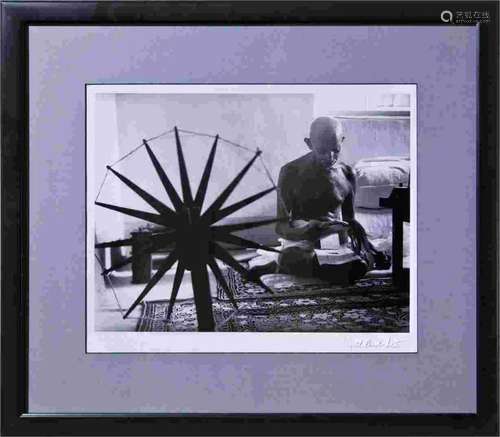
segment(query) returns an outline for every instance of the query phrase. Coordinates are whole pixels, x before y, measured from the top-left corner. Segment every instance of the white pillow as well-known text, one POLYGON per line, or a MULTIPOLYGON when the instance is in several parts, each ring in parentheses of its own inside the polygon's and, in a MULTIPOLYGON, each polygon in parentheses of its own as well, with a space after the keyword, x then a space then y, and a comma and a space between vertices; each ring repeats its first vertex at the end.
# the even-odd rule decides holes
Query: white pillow
POLYGON ((357 162, 353 167, 356 178, 357 186, 355 201, 355 206, 365 208, 380 208, 379 203, 380 198, 389 196, 393 188, 400 185, 407 186, 409 181, 410 167, 410 161, 409 157, 393 157, 392 156, 363 159, 357 162))

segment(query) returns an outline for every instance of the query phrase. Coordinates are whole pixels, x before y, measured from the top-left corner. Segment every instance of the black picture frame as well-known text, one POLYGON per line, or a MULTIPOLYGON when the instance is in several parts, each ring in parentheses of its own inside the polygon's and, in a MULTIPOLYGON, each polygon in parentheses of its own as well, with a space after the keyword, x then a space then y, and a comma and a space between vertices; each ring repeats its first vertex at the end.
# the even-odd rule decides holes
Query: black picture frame
POLYGON ((332 435, 498 435, 498 158, 498 3, 493 1, 479 2, 337 2, 312 1, 226 2, 127 2, 13 2, 2 2, 2 127, 2 344, 2 411, 1 433, 5 435, 332 435), (480 98, 478 164, 477 254, 477 321, 477 414, 209 414, 104 414, 94 415, 72 414, 30 414, 27 407, 28 395, 28 262, 28 76, 27 72, 28 58, 27 31, 29 25, 107 25, 212 24, 236 25, 273 24, 349 24, 448 25, 440 20, 441 11, 458 7, 464 9, 489 11, 490 23, 480 26, 479 94, 480 98))

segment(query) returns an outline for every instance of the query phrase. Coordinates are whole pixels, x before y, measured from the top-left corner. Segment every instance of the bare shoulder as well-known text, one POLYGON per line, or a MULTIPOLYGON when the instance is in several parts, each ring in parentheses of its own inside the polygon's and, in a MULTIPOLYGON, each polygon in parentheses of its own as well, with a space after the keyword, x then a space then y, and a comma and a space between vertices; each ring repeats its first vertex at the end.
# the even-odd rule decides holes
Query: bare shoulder
POLYGON ((306 168, 309 164, 310 158, 310 154, 306 154, 294 160, 289 162, 281 167, 280 172, 280 178, 287 178, 296 176, 306 168))

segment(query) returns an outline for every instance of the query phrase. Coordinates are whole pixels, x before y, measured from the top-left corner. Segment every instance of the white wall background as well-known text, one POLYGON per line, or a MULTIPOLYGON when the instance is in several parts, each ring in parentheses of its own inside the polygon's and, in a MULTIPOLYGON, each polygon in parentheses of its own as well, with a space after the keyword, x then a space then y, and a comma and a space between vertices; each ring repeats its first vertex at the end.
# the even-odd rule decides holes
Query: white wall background
POLYGON ((342 160, 351 165, 355 164, 359 159, 386 156, 410 156, 410 120, 395 117, 391 118, 360 118, 342 119, 345 141, 342 148, 342 160))
MULTIPOLYGON (((88 115, 94 117, 95 129, 95 149, 93 153, 95 163, 94 170, 96 196, 106 173, 106 165, 119 159, 121 151, 119 147, 116 100, 115 95, 111 94, 97 94, 96 99, 95 109, 94 113, 88 115)), ((124 217, 119 214, 111 214, 109 211, 99 207, 95 207, 96 234, 99 241, 106 241, 122 237, 125 231, 124 222, 124 217)), ((114 199, 112 203, 121 204, 121 196, 122 188, 115 184, 107 184, 106 188, 109 199, 114 199)))

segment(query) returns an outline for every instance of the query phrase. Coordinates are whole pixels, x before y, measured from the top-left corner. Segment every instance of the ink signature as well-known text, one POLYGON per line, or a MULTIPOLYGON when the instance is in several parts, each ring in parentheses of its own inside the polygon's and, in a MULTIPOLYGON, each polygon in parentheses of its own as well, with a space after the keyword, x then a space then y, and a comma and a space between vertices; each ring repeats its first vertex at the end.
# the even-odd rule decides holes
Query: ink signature
POLYGON ((389 336, 390 337, 378 338, 365 338, 353 340, 351 344, 351 349, 367 349, 365 350, 376 349, 378 350, 383 349, 399 349, 403 340, 397 339, 393 337, 389 336))

